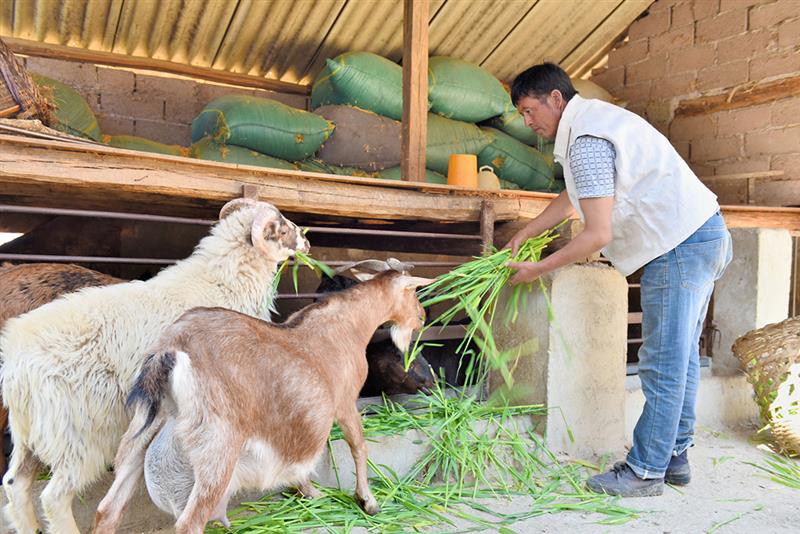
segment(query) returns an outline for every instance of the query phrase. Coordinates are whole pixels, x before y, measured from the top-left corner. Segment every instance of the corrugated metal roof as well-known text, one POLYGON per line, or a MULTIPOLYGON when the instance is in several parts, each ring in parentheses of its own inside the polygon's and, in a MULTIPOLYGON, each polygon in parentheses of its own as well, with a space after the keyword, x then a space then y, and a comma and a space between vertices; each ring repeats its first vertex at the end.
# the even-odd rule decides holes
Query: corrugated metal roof
MULTIPOLYGON (((3 0, 0 4, 0 35, 42 42, 155 59, 309 85, 327 58, 349 50, 367 50, 399 62, 402 54, 403 1, 399 0, 3 0)), ((543 59, 562 63, 571 75, 581 75, 598 61, 616 38, 651 4, 653 0, 429 0, 429 45, 431 55, 450 55, 481 65, 501 79, 509 80, 522 69, 543 59)))

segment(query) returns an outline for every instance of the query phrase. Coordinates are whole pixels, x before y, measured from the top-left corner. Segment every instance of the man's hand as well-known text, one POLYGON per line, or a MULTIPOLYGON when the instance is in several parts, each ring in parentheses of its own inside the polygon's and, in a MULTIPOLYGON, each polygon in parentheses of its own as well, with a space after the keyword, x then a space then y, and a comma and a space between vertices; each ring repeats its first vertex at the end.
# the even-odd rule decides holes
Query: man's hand
POLYGON ((541 262, 507 262, 506 266, 517 271, 509 280, 509 285, 517 285, 523 283, 529 283, 534 281, 548 271, 541 264, 541 262))
POLYGON ((518 251, 520 247, 528 238, 528 234, 525 227, 515 234, 503 248, 503 249, 510 248, 512 252, 511 258, 516 256, 518 251))

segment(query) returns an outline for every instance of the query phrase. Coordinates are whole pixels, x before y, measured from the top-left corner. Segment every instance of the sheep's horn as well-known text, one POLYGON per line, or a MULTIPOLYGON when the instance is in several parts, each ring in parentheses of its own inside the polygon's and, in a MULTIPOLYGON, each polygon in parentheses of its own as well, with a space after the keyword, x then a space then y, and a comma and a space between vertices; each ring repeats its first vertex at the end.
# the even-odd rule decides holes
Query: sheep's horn
POLYGON ((254 199, 246 198, 236 198, 226 203, 221 209, 219 215, 219 220, 223 220, 227 216, 241 208, 247 206, 252 206, 258 203, 254 199))
POLYGON ((388 258, 386 261, 387 265, 392 269, 399 272, 407 273, 414 268, 413 264, 401 261, 395 258, 388 258))

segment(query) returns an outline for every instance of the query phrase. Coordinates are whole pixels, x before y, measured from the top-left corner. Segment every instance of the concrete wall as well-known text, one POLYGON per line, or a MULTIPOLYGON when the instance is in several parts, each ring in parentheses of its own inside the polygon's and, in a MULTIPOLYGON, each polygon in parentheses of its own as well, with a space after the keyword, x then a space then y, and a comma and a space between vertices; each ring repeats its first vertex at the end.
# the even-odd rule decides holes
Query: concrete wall
POLYGON ((25 63, 29 71, 49 77, 70 85, 84 97, 96 115, 102 133, 109 135, 135 135, 164 143, 187 146, 191 143, 190 134, 191 122, 207 103, 218 97, 228 94, 241 94, 275 99, 291 106, 306 109, 306 97, 257 89, 249 89, 152 72, 102 66, 93 64, 27 56, 25 63))
MULTIPOLYGON (((627 41, 610 52, 607 68, 593 74, 591 79, 628 104, 629 109, 644 116, 670 139, 676 148, 700 176, 783 169, 789 178, 800 179, 800 95, 796 94, 742 108, 675 118, 674 111, 681 101, 698 97, 744 91, 756 84, 800 76, 800 3, 796 0, 657 0, 645 15, 630 25, 627 41)), ((765 205, 800 205, 800 181, 761 181, 756 186, 755 203, 765 205)), ((746 183, 716 182, 712 186, 722 203, 744 203, 746 183)))

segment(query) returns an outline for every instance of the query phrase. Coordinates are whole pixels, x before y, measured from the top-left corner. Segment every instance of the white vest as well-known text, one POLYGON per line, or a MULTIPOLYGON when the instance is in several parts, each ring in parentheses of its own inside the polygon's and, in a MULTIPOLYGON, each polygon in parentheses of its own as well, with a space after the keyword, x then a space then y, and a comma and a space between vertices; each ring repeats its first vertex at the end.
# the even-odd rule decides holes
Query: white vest
POLYGON ((623 275, 627 276, 653 259, 673 249, 692 234, 720 209, 715 196, 695 175, 666 138, 641 117, 617 106, 596 99, 584 99, 576 94, 568 103, 562 115, 555 140, 554 155, 563 168, 567 192, 571 203, 583 220, 569 161, 569 149, 578 136, 589 135, 605 139, 613 144, 616 152, 615 167, 616 173, 614 205, 612 215, 612 241, 601 251, 623 275))

